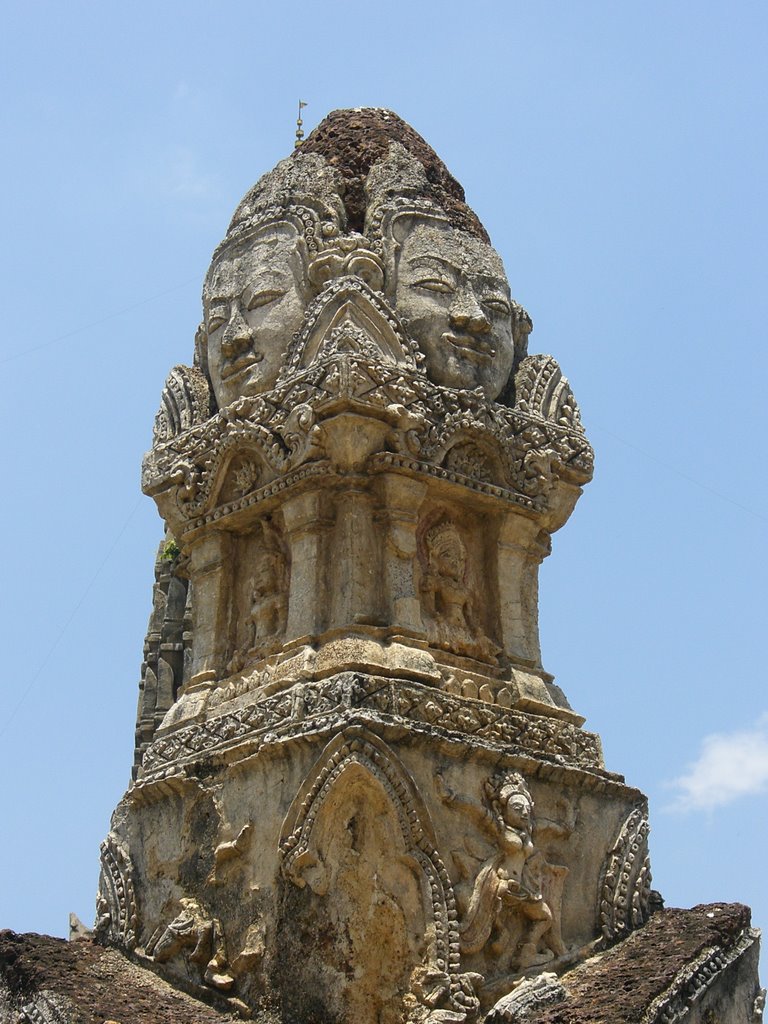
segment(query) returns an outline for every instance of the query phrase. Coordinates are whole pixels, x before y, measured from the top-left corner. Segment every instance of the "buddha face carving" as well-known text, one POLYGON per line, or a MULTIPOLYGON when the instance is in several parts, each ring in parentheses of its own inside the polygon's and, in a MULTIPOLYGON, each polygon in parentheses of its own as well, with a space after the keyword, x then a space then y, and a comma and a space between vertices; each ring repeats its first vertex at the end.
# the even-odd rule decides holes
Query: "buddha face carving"
POLYGON ((204 315, 207 338, 207 358, 209 375, 219 408, 226 407, 240 397, 256 395, 272 387, 277 378, 292 336, 300 327, 308 298, 305 265, 296 231, 288 224, 273 226, 232 248, 225 250, 209 271, 204 290, 204 315))
POLYGON ((510 292, 501 260, 490 246, 468 234, 442 224, 419 223, 402 238, 396 260, 395 303, 399 313, 408 319, 408 330, 425 355, 428 376, 437 384, 464 389, 482 388, 487 398, 496 400, 508 380, 514 360, 514 344, 510 292))

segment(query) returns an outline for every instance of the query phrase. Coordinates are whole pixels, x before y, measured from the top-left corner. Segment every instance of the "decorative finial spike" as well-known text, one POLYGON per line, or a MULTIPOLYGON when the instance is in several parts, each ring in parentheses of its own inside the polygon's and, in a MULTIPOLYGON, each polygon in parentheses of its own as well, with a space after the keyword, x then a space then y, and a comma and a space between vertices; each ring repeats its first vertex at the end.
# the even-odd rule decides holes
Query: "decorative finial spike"
POLYGON ((303 123, 301 116, 302 109, 308 105, 306 101, 298 100, 298 111, 296 135, 295 144, 295 148, 300 147, 304 137, 304 133, 302 129, 303 123))

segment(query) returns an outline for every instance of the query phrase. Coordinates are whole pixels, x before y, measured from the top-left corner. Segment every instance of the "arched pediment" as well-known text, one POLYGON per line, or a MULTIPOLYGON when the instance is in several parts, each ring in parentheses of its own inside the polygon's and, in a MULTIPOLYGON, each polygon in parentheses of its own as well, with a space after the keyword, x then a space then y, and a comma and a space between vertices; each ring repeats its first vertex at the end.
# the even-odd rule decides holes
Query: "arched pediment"
POLYGON ((206 511, 212 510, 218 506, 238 500, 268 483, 277 476, 277 470, 269 456, 269 449, 274 443, 274 438, 254 435, 247 438, 230 438, 222 444, 212 465, 207 468, 208 482, 208 497, 203 506, 206 511))
POLYGON ((384 363, 416 371, 419 359, 414 346, 408 339, 399 320, 384 298, 359 277, 348 276, 332 282, 310 306, 307 311, 305 324, 291 344, 281 378, 285 378, 325 357, 344 354, 360 356, 370 361, 384 363))
POLYGON ((500 445, 486 436, 475 436, 471 433, 461 431, 450 438, 444 445, 445 452, 441 465, 452 473, 457 473, 479 482, 504 487, 508 486, 507 462, 500 445))
POLYGON ((169 374, 162 393, 161 404, 155 419, 153 434, 153 446, 163 444, 173 439, 183 432, 207 421, 213 413, 214 402, 209 382, 200 368, 181 365, 176 365, 169 374))
POLYGON ((409 774, 391 749, 376 736, 361 727, 342 730, 326 747, 297 794, 284 821, 280 838, 280 849, 284 864, 284 873, 290 873, 292 864, 308 843, 318 811, 329 794, 331 787, 341 780, 347 768, 353 764, 358 765, 376 779, 386 791, 396 810, 403 839, 408 849, 425 847, 436 857, 434 834, 428 812, 409 774))

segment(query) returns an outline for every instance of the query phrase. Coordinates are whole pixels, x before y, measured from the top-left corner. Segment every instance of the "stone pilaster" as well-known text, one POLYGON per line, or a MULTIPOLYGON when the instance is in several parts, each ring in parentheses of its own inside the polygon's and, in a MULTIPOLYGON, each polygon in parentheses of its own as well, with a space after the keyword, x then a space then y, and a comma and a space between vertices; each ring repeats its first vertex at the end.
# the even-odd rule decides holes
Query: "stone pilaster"
POLYGON ((502 521, 498 543, 498 570, 499 604, 504 650, 513 662, 520 662, 529 667, 540 668, 541 657, 538 624, 538 568, 546 553, 538 540, 540 529, 535 522, 519 515, 507 514, 502 521))
POLYGON ((229 600, 231 584, 232 535, 221 531, 212 531, 200 537, 189 548, 189 575, 197 597, 193 605, 193 647, 190 686, 194 686, 214 680, 222 675, 227 654, 229 609, 229 600))
POLYGON ((327 584, 327 595, 331 610, 330 627, 339 627, 355 624, 379 624, 381 620, 380 605, 380 541, 375 532, 373 496, 365 484, 346 484, 337 497, 336 518, 327 584))
POLYGON ((286 638, 287 642, 318 634, 324 629, 327 611, 326 584, 326 537, 333 520, 328 511, 327 496, 324 491, 312 490, 287 498, 282 508, 290 552, 291 567, 286 638))
POLYGON ((427 492, 427 483, 396 474, 384 474, 381 483, 385 505, 382 517, 386 531, 386 540, 383 552, 384 581, 388 604, 388 611, 391 624, 409 635, 424 636, 420 602, 416 588, 415 574, 417 543, 416 534, 419 507, 427 492))

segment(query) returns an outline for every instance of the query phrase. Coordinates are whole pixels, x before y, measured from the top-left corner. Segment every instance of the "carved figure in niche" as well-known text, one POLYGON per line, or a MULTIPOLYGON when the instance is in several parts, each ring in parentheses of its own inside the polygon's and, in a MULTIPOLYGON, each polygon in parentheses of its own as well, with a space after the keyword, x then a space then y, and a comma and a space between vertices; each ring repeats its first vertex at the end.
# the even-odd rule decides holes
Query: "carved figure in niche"
POLYGON ((147 943, 145 952, 158 963, 163 963, 188 950, 187 960, 200 968, 204 983, 227 992, 234 984, 234 978, 226 971, 227 963, 225 939, 220 922, 206 913, 194 897, 182 897, 180 901, 182 909, 167 926, 158 928, 147 943))
POLYGON ((473 615, 471 592, 467 580, 467 551, 458 529, 447 519, 428 529, 424 539, 426 568, 422 578, 421 589, 426 615, 434 624, 438 644, 472 656, 489 658, 499 651, 487 638, 482 636, 473 615))
POLYGON ((207 369, 218 406, 222 408, 245 396, 256 395, 274 386, 285 357, 289 341, 301 325, 310 294, 303 244, 295 227, 286 221, 265 226, 245 240, 225 248, 212 265, 204 286, 203 299, 207 369))
POLYGON ((251 606, 248 618, 251 629, 251 649, 256 651, 272 640, 282 635, 285 629, 287 613, 287 570, 286 559, 278 538, 274 531, 264 525, 264 544, 259 550, 254 568, 253 587, 251 594, 251 606))
POLYGON ((524 779, 519 773, 508 771, 497 774, 485 782, 485 805, 460 800, 441 777, 437 777, 438 790, 445 803, 459 806, 480 827, 496 846, 495 852, 485 861, 475 880, 469 902, 460 927, 462 953, 471 955, 482 951, 492 956, 500 974, 523 970, 565 954, 565 949, 557 927, 553 927, 554 915, 542 892, 543 858, 533 842, 533 800, 524 779))

